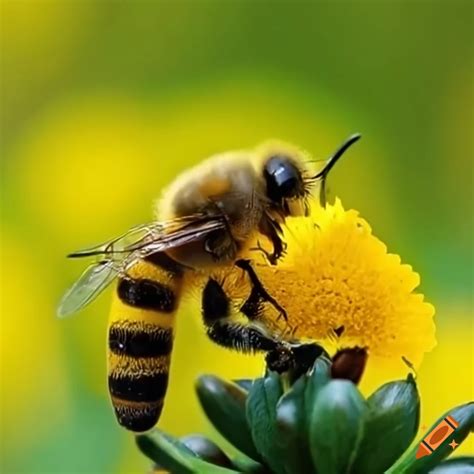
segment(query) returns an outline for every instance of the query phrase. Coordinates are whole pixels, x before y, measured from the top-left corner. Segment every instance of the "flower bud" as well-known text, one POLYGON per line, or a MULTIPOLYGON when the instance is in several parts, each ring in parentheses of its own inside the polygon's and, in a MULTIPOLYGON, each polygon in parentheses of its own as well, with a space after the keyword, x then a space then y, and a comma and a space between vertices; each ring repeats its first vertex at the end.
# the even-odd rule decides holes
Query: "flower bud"
POLYGON ((360 380, 364 371, 367 359, 367 351, 365 348, 355 347, 353 348, 345 348, 338 351, 333 358, 331 369, 331 377, 334 379, 344 379, 352 381, 356 385, 360 380))
POLYGON ((332 380, 323 387, 317 396, 310 422, 310 451, 318 473, 333 474, 349 472, 351 467, 351 463, 356 453, 358 442, 363 432, 364 418, 367 409, 365 401, 354 384, 345 380, 332 380))
POLYGON ((353 466, 354 472, 360 473, 371 472, 385 472, 403 453, 410 445, 416 435, 418 429, 420 409, 420 401, 416 385, 413 378, 409 376, 407 380, 402 380, 386 383, 373 393, 367 400, 368 408, 363 436, 360 441, 358 453, 353 466))
POLYGON ((247 392, 235 384, 222 380, 217 377, 209 375, 203 375, 198 380, 196 384, 196 389, 199 400, 204 411, 209 419, 220 433, 243 453, 254 459, 258 459, 259 455, 252 441, 250 430, 246 417, 246 404, 247 392))

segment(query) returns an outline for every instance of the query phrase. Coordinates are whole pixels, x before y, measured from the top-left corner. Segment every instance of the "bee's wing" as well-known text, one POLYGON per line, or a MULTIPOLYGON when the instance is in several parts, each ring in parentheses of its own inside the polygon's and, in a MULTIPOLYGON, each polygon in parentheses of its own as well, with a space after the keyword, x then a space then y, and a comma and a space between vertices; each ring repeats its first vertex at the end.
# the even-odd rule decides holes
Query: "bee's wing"
POLYGON ((169 220, 150 223, 139 225, 130 229, 125 233, 115 238, 96 246, 74 252, 68 255, 69 258, 79 258, 95 256, 113 256, 123 260, 125 255, 137 250, 142 249, 152 244, 156 244, 157 251, 166 250, 166 248, 170 248, 169 243, 173 247, 183 244, 181 243, 172 245, 177 239, 180 241, 187 236, 192 236, 194 239, 199 238, 198 232, 204 233, 221 228, 225 227, 222 215, 209 215, 200 213, 187 216, 179 217, 169 220))
POLYGON ((204 237, 214 231, 227 228, 223 215, 212 215, 196 214, 181 218, 139 226, 131 229, 126 233, 103 244, 82 251, 74 252, 68 256, 74 258, 96 256, 103 256, 102 260, 89 266, 62 298, 57 313, 59 317, 66 317, 78 311, 95 299, 119 274, 126 274, 127 269, 134 265, 137 261, 157 252, 161 252, 193 242, 204 237))
POLYGON ((118 274, 119 270, 112 261, 105 261, 91 264, 64 295, 57 310, 58 317, 63 318, 73 314, 85 306, 90 302, 113 281, 118 274))
POLYGON ((79 258, 86 257, 109 254, 117 254, 127 252, 127 248, 136 244, 141 241, 150 234, 152 228, 158 224, 153 223, 149 223, 136 226, 130 229, 125 233, 106 242, 92 247, 74 252, 68 255, 69 258, 79 258))
POLYGON ((159 223, 156 229, 152 229, 149 237, 143 241, 127 248, 137 253, 139 259, 155 253, 164 251, 191 243, 204 237, 213 231, 226 229, 226 222, 222 215, 203 215, 199 214, 193 219, 189 216, 159 223))

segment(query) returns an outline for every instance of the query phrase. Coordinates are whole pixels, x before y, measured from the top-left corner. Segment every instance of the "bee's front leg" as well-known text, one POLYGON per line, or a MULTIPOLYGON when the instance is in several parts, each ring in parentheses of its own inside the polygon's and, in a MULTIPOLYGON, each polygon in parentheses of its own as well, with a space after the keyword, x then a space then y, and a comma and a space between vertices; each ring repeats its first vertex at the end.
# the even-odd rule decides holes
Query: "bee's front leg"
POLYGON ((260 222, 259 227, 259 232, 270 240, 272 244, 273 248, 273 253, 268 252, 260 247, 259 250, 263 251, 270 264, 275 265, 280 257, 284 254, 286 249, 286 245, 279 235, 283 232, 282 231, 280 224, 276 221, 271 218, 267 215, 264 215, 260 222))

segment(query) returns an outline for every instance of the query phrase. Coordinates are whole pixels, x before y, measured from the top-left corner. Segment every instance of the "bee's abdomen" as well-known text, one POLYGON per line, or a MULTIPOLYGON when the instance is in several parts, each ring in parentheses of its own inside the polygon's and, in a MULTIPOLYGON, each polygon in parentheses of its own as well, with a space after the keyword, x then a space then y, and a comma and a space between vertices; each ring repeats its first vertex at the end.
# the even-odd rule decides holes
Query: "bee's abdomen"
POLYGON ((112 354, 119 356, 126 356, 137 359, 140 358, 152 358, 167 355, 171 352, 173 339, 172 328, 161 328, 149 323, 123 320, 115 322, 110 325, 109 332, 109 348, 112 354))
POLYGON ((108 382, 110 395, 118 422, 127 429, 138 432, 146 431, 154 426, 160 417, 167 388, 170 359, 173 343, 173 323, 181 292, 181 273, 170 268, 172 261, 165 260, 166 266, 156 262, 142 261, 132 268, 126 278, 119 279, 112 307, 108 341, 108 382))
POLYGON ((113 323, 109 329, 109 366, 108 385, 117 418, 120 424, 133 431, 145 431, 153 427, 161 413, 164 398, 168 384, 168 372, 173 340, 172 328, 164 329, 149 323, 123 320, 113 323))
POLYGON ((119 298, 127 305, 138 308, 154 310, 166 313, 170 313, 174 311, 176 304, 176 297, 172 289, 162 283, 145 278, 141 279, 134 279, 128 278, 119 280, 117 291, 119 298))

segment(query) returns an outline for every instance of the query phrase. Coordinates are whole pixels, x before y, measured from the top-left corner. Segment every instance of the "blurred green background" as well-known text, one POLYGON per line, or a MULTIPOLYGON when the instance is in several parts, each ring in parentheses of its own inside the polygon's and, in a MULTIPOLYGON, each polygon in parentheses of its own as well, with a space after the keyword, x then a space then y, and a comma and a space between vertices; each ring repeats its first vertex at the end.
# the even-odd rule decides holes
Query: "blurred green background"
MULTIPOLYGON (((473 398, 473 195, 473 3, 469 1, 296 2, 234 1, 209 2, 29 1, 1 1, 1 164, 2 168, 1 417, 2 472, 46 473, 53 472, 145 472, 149 463, 137 452, 132 437, 117 426, 108 402, 105 367, 107 313, 110 294, 106 294, 76 318, 64 321, 54 319, 55 307, 64 289, 76 278, 83 265, 63 258, 67 252, 99 242, 151 218, 151 202, 177 173, 214 152, 252 146, 270 137, 289 140, 311 151, 316 158, 326 158, 351 132, 362 132, 363 138, 332 174, 330 188, 341 197, 346 208, 357 208, 388 247, 422 274, 422 291, 437 308, 438 346, 426 359, 418 374, 423 403, 422 424, 429 426, 445 409, 473 398)), ((210 344, 203 334, 196 302, 188 302, 179 318, 169 394, 160 427, 176 435, 210 429, 195 400, 192 383, 197 373, 212 372, 228 377, 260 374, 262 367, 258 359, 231 354, 210 344)), ((474 453, 473 441, 465 443, 461 451, 474 453)))

